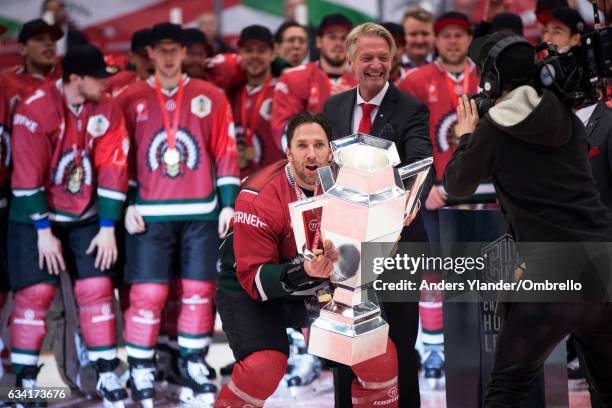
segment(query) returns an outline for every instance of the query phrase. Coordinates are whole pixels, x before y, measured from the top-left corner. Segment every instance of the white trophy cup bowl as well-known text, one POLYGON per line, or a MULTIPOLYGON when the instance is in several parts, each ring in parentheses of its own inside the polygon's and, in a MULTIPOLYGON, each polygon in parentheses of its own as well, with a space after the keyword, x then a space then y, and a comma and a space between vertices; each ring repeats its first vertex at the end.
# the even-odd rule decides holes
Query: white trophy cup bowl
POLYGON ((371 274, 362 274, 361 243, 366 242, 395 242, 401 233, 406 218, 414 209, 433 160, 429 158, 397 169, 400 160, 395 144, 390 141, 363 134, 355 134, 332 142, 334 167, 319 168, 319 177, 324 194, 289 204, 292 224, 298 251, 307 259, 312 258, 312 248, 308 248, 303 213, 322 207, 320 227, 322 239, 331 240, 339 253, 339 259, 334 266, 334 271, 330 279, 334 288, 333 299, 321 309, 320 314, 311 327, 308 352, 312 354, 350 366, 385 353, 389 327, 382 317, 376 294, 372 286, 373 278, 363 280, 364 276, 375 276, 371 274))

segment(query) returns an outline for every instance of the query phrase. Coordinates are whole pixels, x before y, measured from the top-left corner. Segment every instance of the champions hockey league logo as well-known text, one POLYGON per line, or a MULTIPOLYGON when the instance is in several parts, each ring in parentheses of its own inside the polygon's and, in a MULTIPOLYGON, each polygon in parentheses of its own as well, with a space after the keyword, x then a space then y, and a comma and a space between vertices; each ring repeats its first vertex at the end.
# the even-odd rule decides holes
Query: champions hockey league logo
POLYGON ((0 125, 0 163, 6 167, 9 167, 11 158, 11 151, 10 136, 4 127, 0 125))
POLYGON ((191 170, 196 170, 201 160, 200 155, 199 147, 196 141, 185 129, 178 129, 176 136, 175 146, 180 155, 179 164, 180 171, 176 173, 169 173, 167 167, 163 161, 164 154, 168 148, 166 131, 162 129, 154 136, 147 152, 147 161, 149 169, 153 172, 157 170, 161 167, 165 175, 172 178, 176 178, 183 174, 183 167, 185 166, 191 170))
MULTIPOLYGON (((76 168, 76 163, 73 150, 70 150, 63 153, 53 174, 52 182, 56 185, 66 185, 66 191, 74 195, 81 192, 81 188, 73 191, 67 187, 72 175, 76 168)), ((82 148, 81 153, 81 166, 84 173, 82 183, 88 186, 92 186, 92 166, 91 161, 86 151, 82 148)))
POLYGON ((508 234, 504 234, 493 242, 487 245, 482 251, 486 264, 484 278, 485 281, 494 283, 499 281, 510 282, 514 281, 514 272, 518 264, 518 257, 512 236, 508 234))
POLYGON ((457 116, 455 111, 452 110, 442 117, 438 125, 436 131, 436 139, 439 151, 444 152, 456 144, 457 138, 455 128, 457 124, 457 116))

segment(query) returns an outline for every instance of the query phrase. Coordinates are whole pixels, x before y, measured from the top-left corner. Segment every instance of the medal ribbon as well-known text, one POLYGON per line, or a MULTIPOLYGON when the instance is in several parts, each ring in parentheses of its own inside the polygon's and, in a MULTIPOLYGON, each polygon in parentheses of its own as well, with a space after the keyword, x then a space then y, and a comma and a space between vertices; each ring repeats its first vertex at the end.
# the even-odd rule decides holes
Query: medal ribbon
POLYGON ((75 163, 75 167, 77 168, 81 166, 82 156, 81 145, 86 146, 86 141, 87 123, 83 123, 88 119, 88 106, 85 102, 82 106, 81 112, 77 115, 75 115, 75 121, 81 121, 80 129, 74 129, 74 125, 70 125, 72 121, 70 116, 74 114, 69 110, 67 101, 64 102, 64 113, 65 133, 67 136, 73 152, 75 163))
MULTIPOLYGON (((289 162, 286 166, 286 174, 290 185, 294 190, 296 198, 296 202, 306 197, 296 182, 291 170, 289 162)), ((320 238, 321 234, 320 227, 321 217, 316 216, 313 208, 312 213, 315 214, 315 218, 317 222, 317 229, 314 236, 313 241, 312 248, 313 250, 319 246, 320 238)), ((319 195, 320 180, 317 178, 315 185, 314 196, 319 195)))
POLYGON ((259 111, 263 103, 265 94, 272 79, 270 74, 266 79, 255 101, 255 104, 252 111, 250 124, 248 121, 246 105, 248 93, 246 84, 243 90, 241 100, 241 124, 243 128, 243 132, 247 146, 252 146, 252 140, 257 128, 260 117, 259 111))
MULTIPOLYGON (((450 78, 450 74, 447 72, 445 72, 445 76, 447 88, 450 96, 454 111, 456 111, 458 105, 458 101, 459 95, 456 94, 455 89, 457 83, 450 78)), ((464 70, 463 87, 463 94, 467 94, 469 87, 469 68, 467 62, 464 70)))
POLYGON ((155 78, 155 86, 156 92, 162 113, 164 127, 167 137, 168 149, 175 149, 176 135, 178 128, 184 88, 183 77, 181 76, 178 86, 178 91, 172 124, 172 128, 170 127, 168 113, 162 93, 160 81, 156 75, 155 78))

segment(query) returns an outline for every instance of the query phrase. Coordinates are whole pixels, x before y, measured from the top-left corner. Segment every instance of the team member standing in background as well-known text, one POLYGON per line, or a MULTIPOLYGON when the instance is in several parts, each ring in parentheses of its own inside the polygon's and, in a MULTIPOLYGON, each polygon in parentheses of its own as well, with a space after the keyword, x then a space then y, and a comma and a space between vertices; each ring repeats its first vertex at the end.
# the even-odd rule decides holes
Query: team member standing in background
POLYGON ((127 245, 127 282, 131 284, 130 306, 125 315, 125 333, 133 399, 148 404, 154 396, 155 346, 160 326, 161 313, 168 295, 168 283, 173 272, 177 272, 181 302, 178 320, 179 370, 182 387, 180 401, 198 404, 211 402, 217 389, 213 383, 214 373, 205 360, 214 325, 213 302, 216 285, 219 238, 225 235, 233 214, 233 206, 239 183, 234 131, 231 108, 225 96, 212 84, 181 74, 181 65, 186 52, 182 27, 169 23, 159 23, 152 28, 152 45, 149 54, 155 68, 155 75, 128 88, 119 97, 133 145, 130 174, 134 195, 126 213, 127 245))
POLYGON ((272 116, 271 123, 273 136, 280 148, 284 151, 284 142, 282 142, 283 129, 290 118, 303 111, 320 112, 329 96, 339 93, 354 87, 356 83, 351 73, 347 70, 345 40, 353 25, 349 19, 341 14, 331 14, 324 17, 319 27, 316 42, 320 52, 320 60, 286 70, 280 77, 276 85, 272 108, 272 116))
POLYGON ((14 307, 11 319, 12 363, 19 387, 34 386, 39 369, 38 357, 46 332, 45 320, 58 280, 56 276, 63 270, 76 271, 75 297, 79 306, 79 316, 90 363, 95 365, 98 376, 97 392, 106 402, 119 404, 127 395, 113 370, 118 366, 116 343, 116 325, 112 301, 111 268, 118 256, 113 223, 120 218, 127 190, 127 158, 129 144, 122 114, 111 99, 103 96, 106 87, 105 78, 116 72, 116 68, 107 66, 100 51, 91 44, 69 50, 62 63, 63 79, 40 88, 20 103, 14 116, 12 137, 14 164, 12 179, 13 200, 11 204, 9 231, 9 264, 11 288, 14 292, 14 307))

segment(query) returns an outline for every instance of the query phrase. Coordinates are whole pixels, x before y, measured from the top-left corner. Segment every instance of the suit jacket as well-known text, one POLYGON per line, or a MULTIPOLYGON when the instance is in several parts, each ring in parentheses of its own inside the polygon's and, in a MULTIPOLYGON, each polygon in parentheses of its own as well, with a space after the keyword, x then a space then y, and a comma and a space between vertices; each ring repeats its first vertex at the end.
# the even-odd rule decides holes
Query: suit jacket
MULTIPOLYGON (((424 158, 432 156, 432 145, 429 133, 429 112, 426 106, 416 98, 400 90, 390 83, 372 125, 370 133, 374 136, 395 142, 402 165, 410 164, 424 158)), ((329 97, 324 107, 323 113, 331 124, 334 140, 352 134, 353 110, 356 102, 357 88, 329 97)), ((418 216, 413 227, 419 226, 419 228, 408 228, 407 231, 414 230, 414 235, 407 236, 406 228, 401 240, 426 241, 426 235, 421 234, 421 220, 418 216)), ((421 202, 424 203, 435 178, 433 166, 421 196, 421 202)))
POLYGON ((592 171, 603 203, 610 209, 612 209, 612 111, 603 102, 599 102, 588 121, 586 127, 590 147, 589 156, 592 171))

